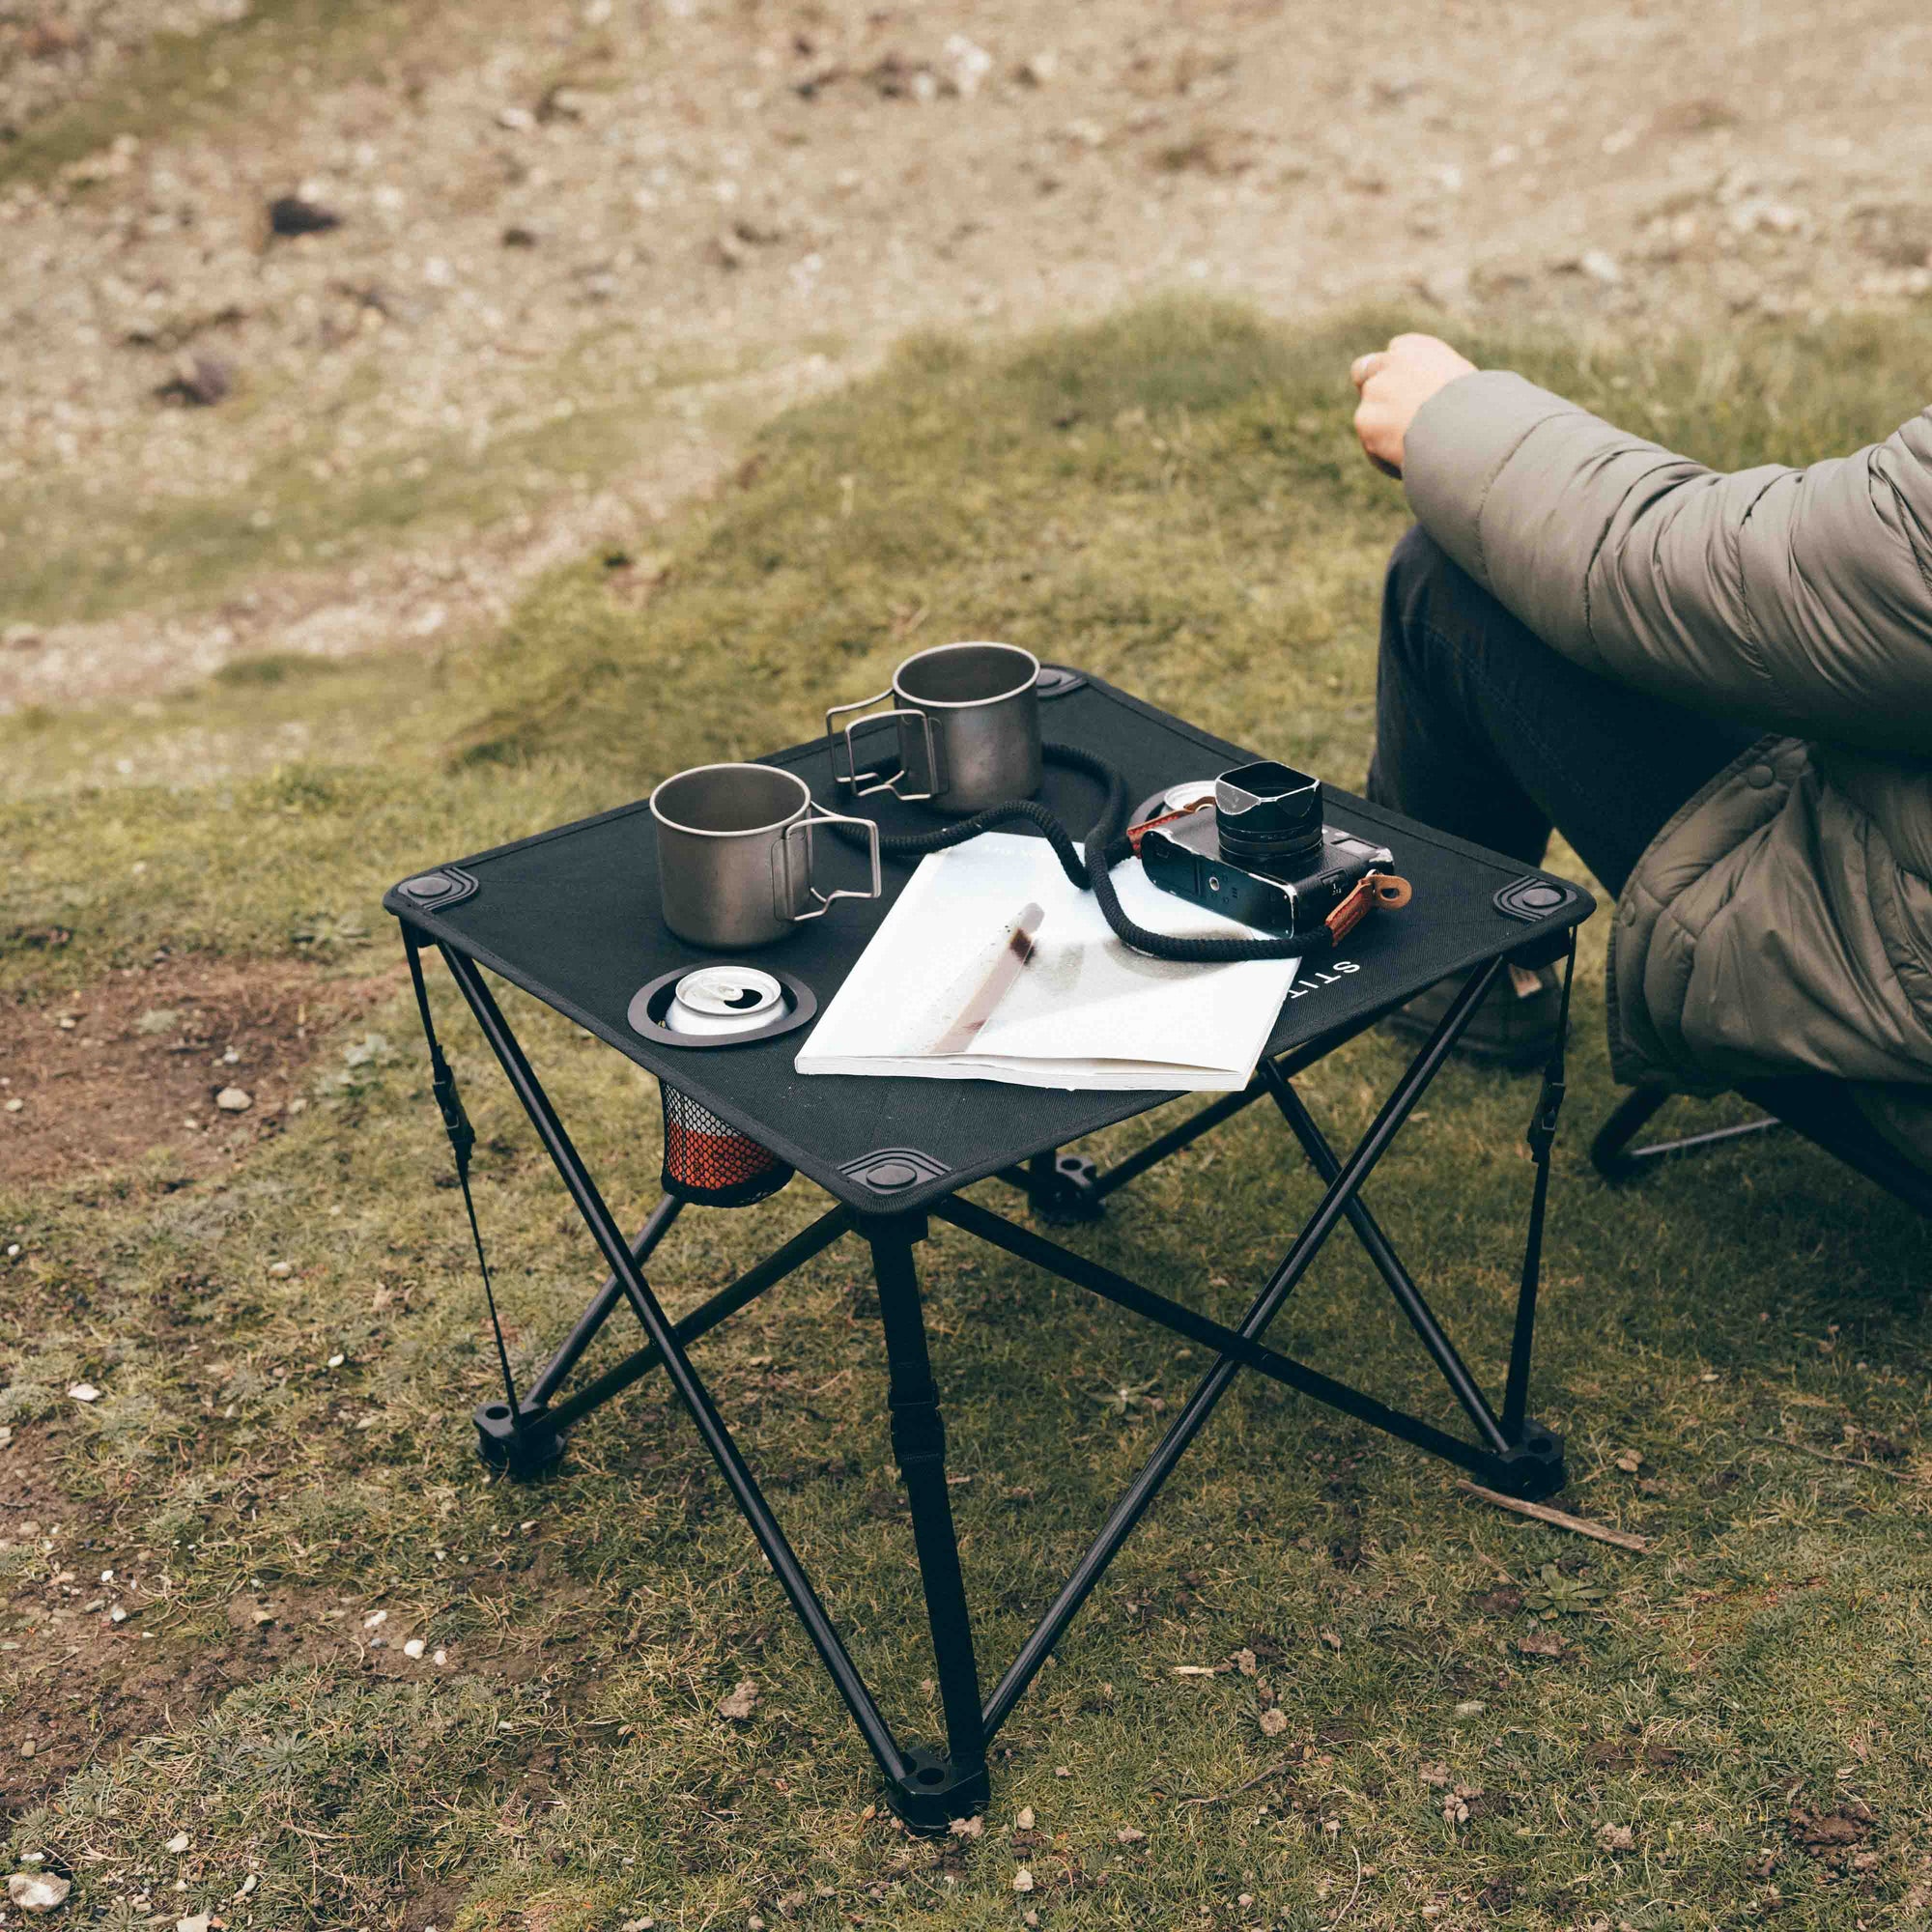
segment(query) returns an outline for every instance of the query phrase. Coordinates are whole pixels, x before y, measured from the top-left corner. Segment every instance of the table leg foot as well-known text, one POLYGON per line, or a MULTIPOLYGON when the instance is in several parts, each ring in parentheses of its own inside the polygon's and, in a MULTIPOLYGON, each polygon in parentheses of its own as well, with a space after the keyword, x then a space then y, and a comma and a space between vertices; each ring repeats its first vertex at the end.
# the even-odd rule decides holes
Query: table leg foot
POLYGON ((480 1404, 471 1414, 476 1433, 476 1453, 483 1463, 516 1481, 531 1480, 553 1468, 562 1456, 565 1436, 542 1407, 522 1406, 514 1417, 506 1402, 499 1400, 480 1404))
POLYGON ((1104 1211, 1104 1196, 1096 1185, 1100 1176, 1094 1162, 1083 1156, 1063 1152, 1036 1156, 1028 1165, 1028 1201, 1034 1214, 1050 1226, 1067 1226, 1097 1221, 1104 1211))
POLYGON ((1527 1501, 1542 1500, 1563 1489, 1566 1479, 1563 1437, 1532 1422, 1524 1427, 1520 1441, 1513 1448, 1490 1453, 1486 1476, 1489 1486, 1504 1493, 1527 1501))
POLYGON ((929 1749, 914 1747, 906 1751, 906 1769, 887 1785, 887 1803, 909 1830, 922 1834, 945 1833, 953 1820, 977 1814, 984 1808, 989 1795, 989 1775, 983 1763, 962 1773, 950 1759, 929 1749))

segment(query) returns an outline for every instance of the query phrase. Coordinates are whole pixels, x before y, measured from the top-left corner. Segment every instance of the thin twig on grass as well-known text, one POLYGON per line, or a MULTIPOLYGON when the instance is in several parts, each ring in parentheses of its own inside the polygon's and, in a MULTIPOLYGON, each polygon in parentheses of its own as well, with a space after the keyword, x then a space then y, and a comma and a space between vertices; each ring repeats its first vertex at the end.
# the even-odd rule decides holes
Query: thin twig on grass
POLYGON ((1646 1553, 1650 1547, 1648 1540, 1638 1535, 1615 1529, 1548 1506, 1510 1496, 1465 1480, 1459 1480, 1458 1487, 1471 1494, 1504 1509, 1580 1535, 1639 1553, 1646 1553))
POLYGON ((1363 1869, 1359 1852, 1351 1846, 1351 1853, 1354 1859, 1355 1868, 1354 1885, 1348 1899, 1330 1923, 1329 1932, 1334 1932, 1352 1908, 1360 1891, 1363 1875, 1363 1869))
POLYGON ((1292 1761, 1284 1760, 1237 1785, 1223 1792, 1185 1796, 1179 1802, 1193 1805, 1207 1805, 1226 1802, 1261 1784, 1290 1773, 1293 1769, 1292 1761))
POLYGON ((1769 1444, 1813 1459, 1898 1480, 1902 1480, 1901 1471, 1869 1461, 1852 1458, 1770 1435, 1758 1438, 1769 1444))

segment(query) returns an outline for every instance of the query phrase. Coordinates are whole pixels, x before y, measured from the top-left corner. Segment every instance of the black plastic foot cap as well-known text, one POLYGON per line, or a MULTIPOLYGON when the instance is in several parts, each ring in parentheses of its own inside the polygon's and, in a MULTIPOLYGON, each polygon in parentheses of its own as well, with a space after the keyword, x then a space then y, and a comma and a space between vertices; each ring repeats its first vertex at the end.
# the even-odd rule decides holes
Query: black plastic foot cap
POLYGON ((1561 1491, 1566 1480, 1563 1437, 1534 1424, 1526 1426, 1520 1445, 1492 1457, 1491 1486, 1504 1493, 1525 1501, 1542 1500, 1561 1491))
POLYGON ((1083 1156, 1064 1153, 1056 1155, 1051 1176, 1030 1175, 1029 1203, 1033 1211, 1048 1225, 1066 1226, 1096 1221, 1104 1211, 1105 1199, 1096 1189, 1098 1175, 1094 1162, 1083 1156))
POLYGON ((544 1410, 525 1407, 514 1417, 507 1402, 500 1400, 480 1404, 473 1412, 478 1458, 487 1465, 518 1481, 532 1479, 554 1467, 563 1454, 564 1433, 552 1423, 544 1410))
POLYGON ((945 1833, 953 1820, 974 1815, 983 1809, 989 1797, 989 1776, 983 1764, 962 1773, 949 1759, 925 1748, 909 1748, 904 1772, 887 1784, 887 1802, 909 1830, 922 1834, 945 1833))

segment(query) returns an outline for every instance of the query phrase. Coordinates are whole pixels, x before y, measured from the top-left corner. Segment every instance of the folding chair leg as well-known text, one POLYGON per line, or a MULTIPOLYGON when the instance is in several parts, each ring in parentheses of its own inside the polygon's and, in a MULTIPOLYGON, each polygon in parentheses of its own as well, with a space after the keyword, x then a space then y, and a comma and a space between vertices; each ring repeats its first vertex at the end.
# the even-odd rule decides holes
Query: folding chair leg
POLYGON ((1595 1137, 1590 1150, 1593 1165, 1606 1180, 1628 1179, 1661 1158, 1688 1153, 1777 1127, 1784 1123, 1771 1116, 1634 1149, 1629 1144, 1671 1096, 1673 1090, 1657 1084, 1637 1087, 1621 1101, 1595 1137))
POLYGON ((945 1468, 945 1432, 931 1371, 913 1247, 926 1233, 923 1214, 867 1224, 888 1358, 892 1442, 907 1492, 948 1734, 947 1755, 909 1747, 906 1770, 891 1786, 893 1807, 914 1828, 931 1831, 984 1804, 988 1785, 980 1696, 974 1643, 945 1468))
POLYGON ((1600 1128, 1590 1147, 1592 1166, 1606 1179, 1627 1177, 1634 1165, 1626 1152, 1632 1141, 1672 1095, 1670 1088, 1661 1085, 1640 1085, 1625 1095, 1600 1128))

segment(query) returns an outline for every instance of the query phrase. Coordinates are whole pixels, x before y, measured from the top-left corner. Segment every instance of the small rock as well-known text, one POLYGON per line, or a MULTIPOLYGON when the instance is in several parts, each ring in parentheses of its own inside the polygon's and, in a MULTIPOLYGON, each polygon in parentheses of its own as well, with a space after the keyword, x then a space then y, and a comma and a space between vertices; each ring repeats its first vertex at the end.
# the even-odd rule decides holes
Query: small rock
POLYGON ((752 1716, 759 1697, 759 1688, 755 1680, 745 1678, 724 1697, 721 1699, 716 1707, 720 1715, 729 1719, 740 1721, 747 1719, 752 1716))
POLYGON ((414 1660, 421 1659, 427 1646, 422 1638, 411 1638, 404 1643, 403 1652, 406 1657, 414 1660))
POLYGON ((496 119, 498 126, 512 131, 530 131, 536 125, 536 116, 529 110, 518 105, 508 105, 498 110, 496 119))
POLYGON ((270 1264, 267 1272, 271 1278, 283 1279, 289 1277, 293 1271, 292 1264, 285 1261, 278 1261, 270 1264))
POLYGON ((231 365, 217 355, 185 353, 177 358, 172 377, 155 389, 156 398, 188 407, 212 407, 223 400, 233 389, 235 374, 231 365))
POLYGON ((213 1916, 207 1912, 179 1918, 176 1922, 176 1932, 210 1932, 213 1916))
POLYGON ((36 1913, 48 1912, 57 1908, 68 1898, 71 1882, 63 1877, 37 1873, 17 1872, 9 1876, 7 1888, 9 1899, 23 1911, 36 1913))
POLYGON ((941 56, 945 79, 951 91, 962 99, 973 99, 994 65, 991 54, 965 36, 956 32, 950 35, 944 43, 941 56))
POLYGON ((1032 1806, 1026 1806, 1021 1809, 1015 1820, 1016 1829, 1029 1832, 1036 1828, 1036 1815, 1032 1806))
POLYGON ((504 228, 499 238, 501 245, 511 248, 528 249, 536 247, 539 239, 535 231, 526 226, 514 224, 504 228))
POLYGON ((22 1739, 19 1748, 19 1755, 24 1758, 32 1758, 37 1754, 38 1747, 37 1740, 30 1738, 22 1739))
POLYGON ((222 1112, 237 1113, 246 1110, 253 1105, 252 1095, 245 1090, 234 1086, 222 1088, 216 1094, 214 1104, 222 1112))
POLYGON ((164 1850, 171 1854, 179 1855, 187 1851, 191 1843, 190 1833, 182 1831, 165 1842, 164 1850))
POLYGON ((125 1606, 116 1604, 108 1612, 109 1622, 118 1625, 127 1621, 128 1613, 125 1606))
POLYGON ((1578 270, 1588 278, 1604 286, 1615 286, 1623 280, 1622 270, 1614 258, 1602 249, 1592 249, 1584 253, 1577 263, 1578 270))
POLYGON ((1035 1881, 1030 1869, 1022 1866, 1016 1872, 1012 1882, 1012 1889, 1018 1893, 1030 1893, 1035 1888, 1035 1881))
POLYGON ((983 1835, 983 1818, 975 1816, 952 1819, 949 1828, 950 1834, 961 1838, 978 1839, 983 1835))
POLYGON ((89 1382, 78 1382, 69 1387, 67 1392, 70 1398, 84 1404, 92 1404, 99 1399, 100 1391, 89 1382))
POLYGON ((379 1629, 387 1619, 388 1613, 387 1609, 378 1609, 368 1614, 362 1621, 362 1628, 370 1630, 379 1629))
POLYGON ((439 1667, 447 1667, 448 1662, 448 1655, 446 1649, 439 1648, 432 1655, 432 1662, 439 1667))
POLYGON ((269 216, 271 233, 276 237, 289 238, 318 234, 333 230, 341 225, 342 217, 330 209, 298 195, 286 195, 271 201, 269 207, 269 216))
POLYGON ((16 1114, 22 1111, 25 1105, 24 1100, 18 1097, 14 1097, 7 1100, 5 1104, 6 1111, 16 1114))

